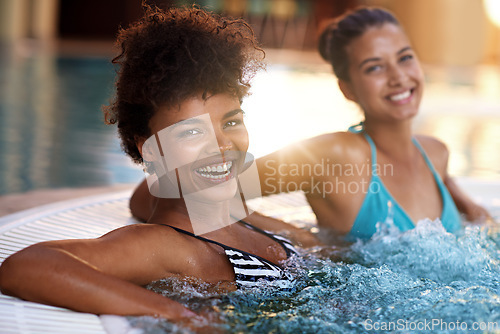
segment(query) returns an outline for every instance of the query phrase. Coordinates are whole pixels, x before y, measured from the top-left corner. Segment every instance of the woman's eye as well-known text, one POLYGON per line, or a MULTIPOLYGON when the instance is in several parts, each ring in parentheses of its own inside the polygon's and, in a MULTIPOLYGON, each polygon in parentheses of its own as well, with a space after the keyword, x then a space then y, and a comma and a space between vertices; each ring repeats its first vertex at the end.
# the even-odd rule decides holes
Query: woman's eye
POLYGON ((193 137, 197 135, 202 134, 202 131, 199 129, 187 129, 189 130, 185 130, 179 133, 178 136, 180 138, 186 138, 193 137))
POLYGON ((381 69, 383 67, 380 65, 375 65, 371 66, 365 69, 365 73, 369 74, 370 73, 374 72, 381 69))
POLYGON ((413 59, 413 55, 405 55, 401 57, 400 60, 402 62, 403 62, 413 59))
POLYGON ((233 127, 243 124, 243 121, 241 120, 231 120, 225 123, 223 128, 225 129, 229 127, 233 127))

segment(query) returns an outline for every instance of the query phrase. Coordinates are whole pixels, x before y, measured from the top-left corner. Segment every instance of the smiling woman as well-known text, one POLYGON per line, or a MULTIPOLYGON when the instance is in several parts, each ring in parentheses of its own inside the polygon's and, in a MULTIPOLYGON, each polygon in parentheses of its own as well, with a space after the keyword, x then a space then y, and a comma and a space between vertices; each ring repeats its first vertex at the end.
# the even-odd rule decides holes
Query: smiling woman
POLYGON ((146 284, 162 279, 175 277, 192 281, 222 292, 244 287, 258 287, 266 283, 284 287, 291 285, 293 279, 282 266, 283 261, 298 253, 289 241, 255 225, 265 226, 267 230, 286 230, 299 241, 310 242, 314 240, 299 229, 273 219, 252 214, 249 218, 240 192, 245 190, 240 179, 250 169, 252 161, 247 162, 248 135, 243 120, 240 104, 249 87, 249 79, 260 66, 260 52, 249 26, 242 20, 230 20, 196 8, 172 9, 165 11, 146 7, 146 15, 138 22, 120 32, 118 41, 121 47, 121 54, 113 60, 120 65, 114 102, 105 110, 108 121, 117 124, 124 149, 135 162, 146 162, 152 196, 152 203, 141 203, 147 206, 154 204, 148 223, 125 226, 96 239, 51 241, 33 245, 7 258, 0 268, 0 288, 3 293, 29 300, 96 314, 155 315, 174 321, 192 322, 200 317, 180 303, 143 288, 146 284), (236 198, 239 209, 234 212, 232 202, 236 198))
POLYGON ((426 218, 439 219, 447 231, 456 231, 462 223, 457 208, 471 221, 482 221, 489 217, 488 211, 471 201, 457 186, 447 173, 448 151, 444 144, 432 137, 412 134, 413 117, 418 113, 423 92, 424 80, 419 61, 405 33, 394 16, 388 11, 377 8, 359 8, 338 18, 322 32, 319 48, 322 57, 331 64, 338 80, 339 87, 346 98, 356 103, 362 109, 364 121, 345 132, 332 133, 309 139, 259 159, 257 163, 261 178, 261 186, 264 194, 276 193, 288 188, 288 184, 300 184, 321 226, 330 228, 341 234, 357 237, 369 238, 376 232, 377 224, 394 224, 402 231, 414 228, 417 222, 426 218), (343 166, 365 166, 354 174, 294 174, 284 167, 293 165, 314 166, 324 161, 343 166), (379 165, 392 166, 389 173, 379 173, 379 165), (348 186, 326 192, 327 184, 348 186), (276 178, 274 169, 269 166, 281 166, 281 175, 276 178))

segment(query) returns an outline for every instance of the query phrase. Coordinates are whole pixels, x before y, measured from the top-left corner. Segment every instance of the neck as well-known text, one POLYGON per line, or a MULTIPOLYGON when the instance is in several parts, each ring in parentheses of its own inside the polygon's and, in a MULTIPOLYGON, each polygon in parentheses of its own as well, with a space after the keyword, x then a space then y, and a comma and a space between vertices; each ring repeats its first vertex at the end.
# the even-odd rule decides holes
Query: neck
POLYGON ((390 156, 407 157, 412 156, 414 146, 412 140, 413 135, 412 130, 412 125, 410 120, 399 122, 393 122, 391 123, 366 120, 364 124, 364 130, 373 140, 376 143, 378 150, 390 156))
POLYGON ((151 218, 147 221, 150 223, 171 225, 197 234, 201 231, 211 231, 228 225, 232 222, 230 216, 229 201, 210 203, 198 201, 191 198, 187 197, 182 199, 158 199, 157 203, 154 209, 151 218))

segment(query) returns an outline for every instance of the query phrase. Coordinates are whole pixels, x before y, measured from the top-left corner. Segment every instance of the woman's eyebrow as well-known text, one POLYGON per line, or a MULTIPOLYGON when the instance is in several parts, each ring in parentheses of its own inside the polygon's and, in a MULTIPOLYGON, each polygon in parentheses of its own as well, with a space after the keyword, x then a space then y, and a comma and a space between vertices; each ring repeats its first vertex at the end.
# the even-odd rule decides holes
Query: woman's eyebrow
POLYGON ((373 57, 375 58, 369 58, 364 60, 359 64, 359 68, 360 68, 365 64, 368 62, 374 61, 378 61, 382 59, 378 57, 373 57))
POLYGON ((195 118, 191 118, 179 121, 176 123, 167 127, 168 128, 172 130, 179 126, 184 125, 202 124, 206 123, 198 118, 194 117, 195 118))
POLYGON ((397 54, 399 55, 400 54, 407 51, 411 50, 413 49, 409 46, 402 48, 397 54))
POLYGON ((241 109, 234 109, 236 110, 232 110, 226 113, 223 117, 223 119, 229 118, 236 115, 240 113, 244 114, 244 111, 241 109))
MULTIPOLYGON (((173 129, 179 126, 183 125, 204 124, 205 124, 205 122, 197 117, 187 119, 178 121, 178 122, 172 125, 168 126, 169 129, 173 129)), ((244 111, 241 109, 235 109, 226 113, 222 118, 223 119, 229 118, 240 113, 244 114, 244 111)))

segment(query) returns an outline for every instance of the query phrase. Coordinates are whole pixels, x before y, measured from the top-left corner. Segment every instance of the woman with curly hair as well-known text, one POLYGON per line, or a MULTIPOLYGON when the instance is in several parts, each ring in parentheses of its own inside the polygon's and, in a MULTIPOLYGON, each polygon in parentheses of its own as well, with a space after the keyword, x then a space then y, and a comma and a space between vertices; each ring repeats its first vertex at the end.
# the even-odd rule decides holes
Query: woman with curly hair
POLYGON ((148 224, 129 225, 111 232, 97 239, 52 241, 33 245, 9 257, 0 267, 0 286, 3 293, 28 300, 96 314, 139 315, 154 315, 177 321, 196 314, 181 304, 144 288, 147 283, 170 277, 191 278, 216 285, 226 290, 256 285, 263 280, 286 286, 290 279, 279 263, 295 254, 295 249, 286 239, 260 229, 257 225, 265 226, 267 230, 288 230, 299 240, 310 241, 309 237, 285 223, 253 214, 244 221, 240 220, 249 211, 239 200, 242 185, 239 177, 251 169, 247 153, 248 138, 240 105, 249 88, 249 80, 261 66, 259 55, 262 51, 257 46, 251 29, 243 20, 231 20, 194 8, 162 10, 147 8, 145 17, 118 35, 121 52, 113 61, 120 65, 115 100, 104 110, 108 123, 117 123, 124 150, 137 162, 144 162, 148 173, 148 189, 154 197, 148 224))

